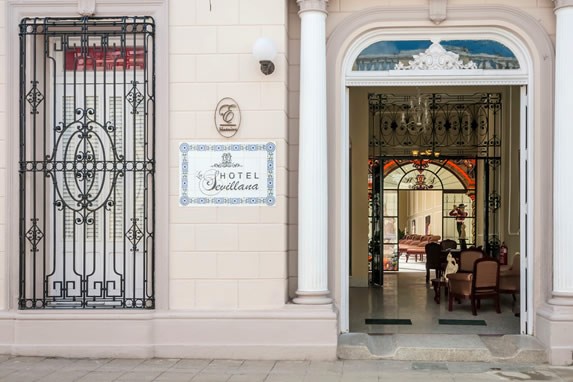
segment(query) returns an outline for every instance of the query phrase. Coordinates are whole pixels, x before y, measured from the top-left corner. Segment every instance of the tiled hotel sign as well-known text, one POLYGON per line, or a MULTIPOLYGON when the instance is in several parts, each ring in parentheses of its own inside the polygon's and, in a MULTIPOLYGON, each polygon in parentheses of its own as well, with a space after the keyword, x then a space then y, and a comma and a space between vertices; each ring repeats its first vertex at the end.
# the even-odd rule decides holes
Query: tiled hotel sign
POLYGON ((184 142, 179 145, 180 157, 180 206, 209 206, 218 205, 233 206, 274 205, 276 201, 275 184, 275 173, 276 163, 275 159, 276 147, 274 142, 262 143, 258 142, 252 143, 237 142, 229 143, 206 143, 184 142))

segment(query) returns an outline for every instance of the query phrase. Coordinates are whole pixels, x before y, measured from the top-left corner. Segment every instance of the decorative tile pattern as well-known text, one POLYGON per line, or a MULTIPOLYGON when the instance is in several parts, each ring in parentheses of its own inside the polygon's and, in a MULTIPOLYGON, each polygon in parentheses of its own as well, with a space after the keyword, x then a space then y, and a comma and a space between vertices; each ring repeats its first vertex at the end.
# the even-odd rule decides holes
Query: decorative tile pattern
POLYGON ((190 206, 231 205, 238 206, 261 205, 273 206, 276 202, 275 186, 276 146, 274 142, 260 143, 214 143, 190 143, 184 142, 179 145, 180 155, 180 206, 190 206), (236 176, 247 176, 248 173, 256 174, 256 178, 246 184, 234 180, 236 176), (256 173, 262 168, 261 174, 256 173))

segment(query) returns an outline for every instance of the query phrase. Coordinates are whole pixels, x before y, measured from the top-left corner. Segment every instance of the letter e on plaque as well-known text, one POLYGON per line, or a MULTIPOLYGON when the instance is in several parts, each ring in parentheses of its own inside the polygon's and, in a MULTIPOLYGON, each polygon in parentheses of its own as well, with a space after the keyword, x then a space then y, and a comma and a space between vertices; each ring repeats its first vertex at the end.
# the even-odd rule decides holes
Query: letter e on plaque
POLYGON ((217 105, 214 116, 216 128, 220 135, 227 138, 233 137, 237 132, 240 126, 241 120, 241 115, 239 107, 236 101, 231 98, 227 97, 222 99, 221 99, 217 105))

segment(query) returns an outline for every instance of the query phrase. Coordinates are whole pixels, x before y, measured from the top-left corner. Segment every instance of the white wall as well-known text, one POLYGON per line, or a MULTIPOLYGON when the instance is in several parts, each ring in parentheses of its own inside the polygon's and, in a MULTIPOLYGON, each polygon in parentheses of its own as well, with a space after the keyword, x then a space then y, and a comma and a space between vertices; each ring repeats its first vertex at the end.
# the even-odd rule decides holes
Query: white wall
MULTIPOLYGON (((287 91, 287 2, 280 0, 141 0, 96 1, 96 16, 144 14, 153 13, 157 23, 157 170, 157 239, 156 268, 157 309, 148 311, 18 311, 15 306, 18 289, 17 271, 18 267, 17 189, 18 131, 8 129, 7 117, 17 127, 18 20, 24 15, 77 17, 78 0, 28 0, 7 2, 0 0, 0 199, 0 239, 4 238, 0 252, 0 304, 10 292, 12 307, 0 316, 0 352, 8 354, 79 357, 175 357, 243 359, 336 359, 336 313, 331 306, 309 307, 287 305, 287 256, 289 247, 296 251, 296 235, 289 234, 289 222, 296 222, 296 182, 288 182, 289 169, 296 169, 296 149, 289 154, 289 140, 296 142, 297 132, 288 128, 289 106, 287 91), (277 207, 217 208, 183 208, 178 206, 178 146, 181 141, 252 141, 277 142, 277 207), (233 97, 242 109, 242 128, 232 140, 219 137, 213 122, 214 108, 221 97, 233 97), (251 46, 260 35, 272 38, 278 47, 275 74, 264 76, 251 53, 251 46), (4 268, 5 245, 11 249, 10 270, 4 268), (10 181, 4 180, 7 155, 10 159, 10 181), (5 139, 7 131, 12 149, 6 154, 5 139), (5 31, 5 10, 9 10, 8 24, 13 26, 5 31), (10 98, 5 97, 7 78, 11 85, 10 98), (5 188, 10 192, 10 200, 4 203, 5 188), (9 289, 3 280, 12 275, 9 289), (6 216, 4 206, 16 212, 6 216), (4 234, 4 227, 10 227, 10 235, 4 234), (11 55, 5 56, 9 44, 11 55)), ((291 256, 291 267, 296 269, 296 256, 291 256)))
POLYGON ((287 297, 288 193, 288 120, 286 42, 286 3, 282 0, 171 0, 169 4, 170 118, 170 195, 169 199, 170 217, 169 227, 170 261, 170 308, 175 309, 246 309, 283 306, 287 297), (178 207, 178 144, 187 141, 277 141, 277 203, 275 207, 210 207, 192 208, 178 207), (231 139, 222 138, 214 128, 213 115, 216 104, 222 97, 233 97, 242 111, 242 124, 237 134, 231 139), (252 44, 261 36, 272 38, 278 47, 275 72, 268 76, 261 74, 258 63, 251 54, 252 44))

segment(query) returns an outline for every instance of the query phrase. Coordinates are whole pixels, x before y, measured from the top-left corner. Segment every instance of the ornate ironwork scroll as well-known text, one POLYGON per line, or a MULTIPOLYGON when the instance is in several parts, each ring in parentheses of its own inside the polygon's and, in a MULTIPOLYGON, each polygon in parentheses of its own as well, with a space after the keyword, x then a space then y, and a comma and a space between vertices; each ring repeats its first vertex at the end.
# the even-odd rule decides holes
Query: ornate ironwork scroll
POLYGON ((369 144, 371 156, 411 156, 413 152, 439 151, 442 156, 446 155, 454 157, 494 157, 500 154, 499 126, 501 126, 501 93, 453 94, 434 93, 413 95, 381 94, 373 93, 369 94, 370 128, 369 144))
POLYGON ((84 18, 25 18, 20 25, 20 146, 19 177, 20 196, 19 231, 20 282, 19 309, 66 308, 155 308, 154 268, 155 76, 155 25, 150 17, 84 18))

